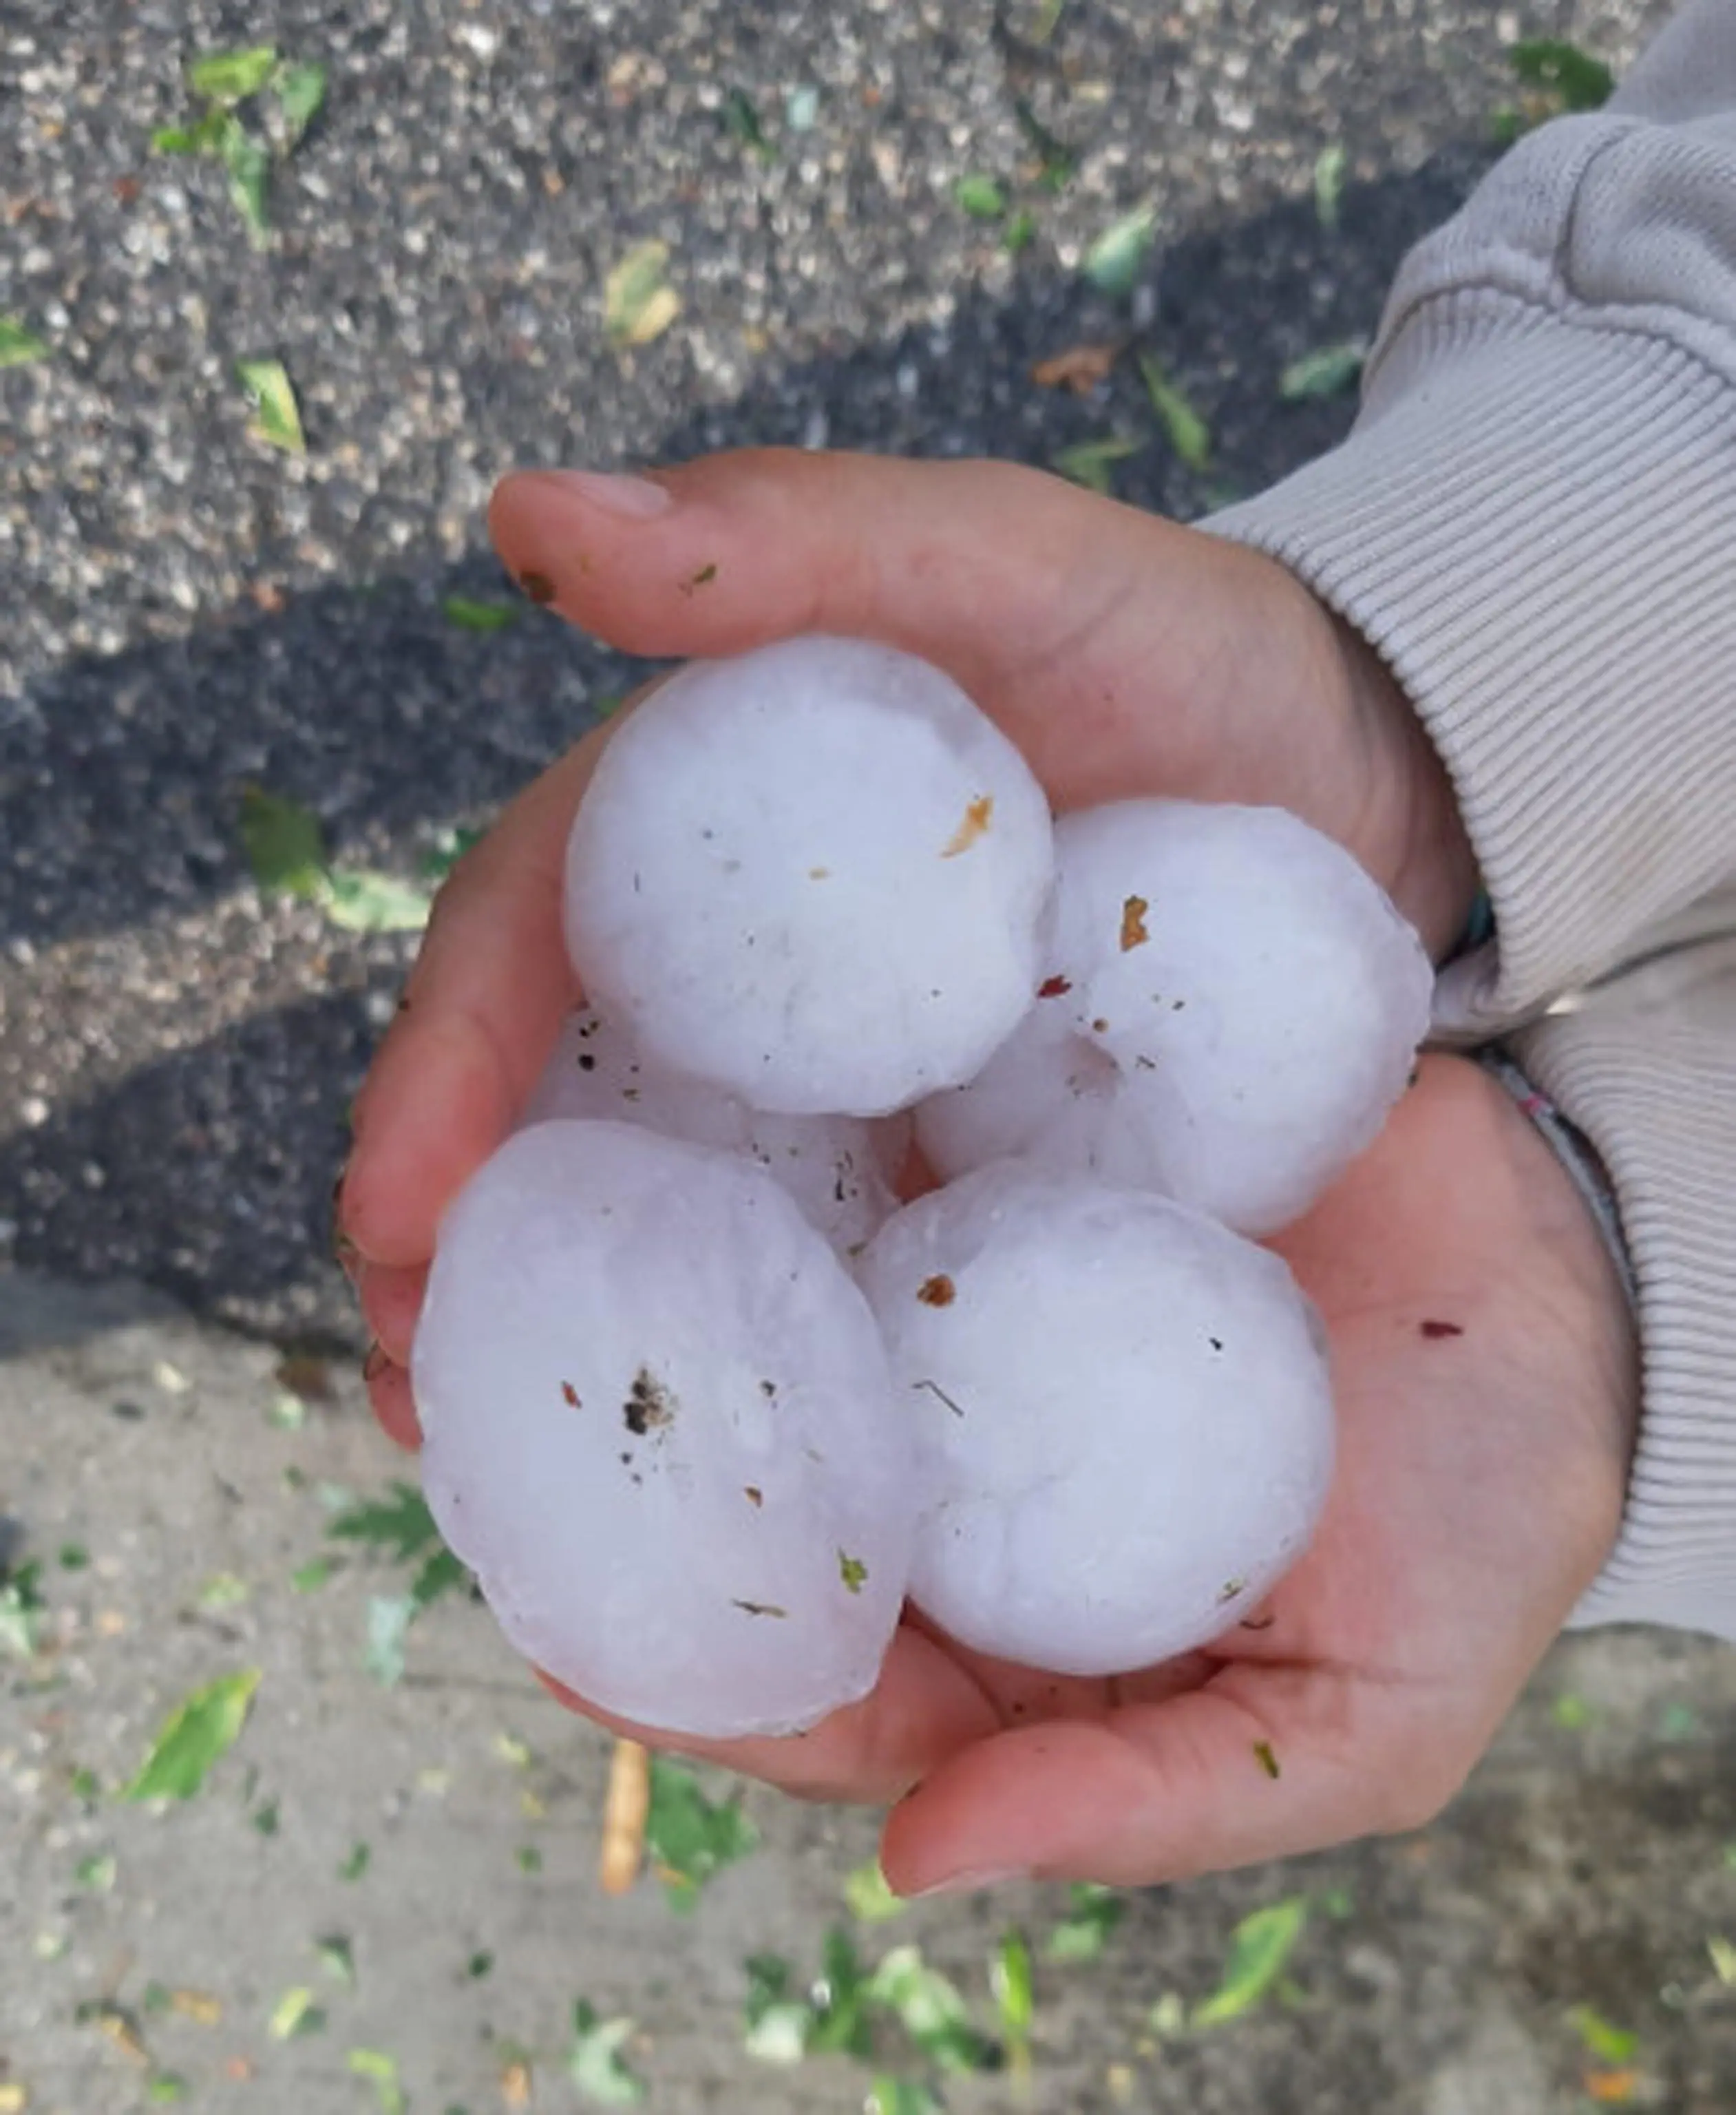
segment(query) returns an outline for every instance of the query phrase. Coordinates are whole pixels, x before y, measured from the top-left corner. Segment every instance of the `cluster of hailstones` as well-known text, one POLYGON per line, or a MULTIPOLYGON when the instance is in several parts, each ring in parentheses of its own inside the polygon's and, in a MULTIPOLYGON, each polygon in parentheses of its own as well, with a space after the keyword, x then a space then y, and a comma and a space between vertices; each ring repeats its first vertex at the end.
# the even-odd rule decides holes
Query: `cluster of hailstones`
POLYGON ((444 1217, 412 1362, 430 1507, 515 1647, 598 1707, 650 1727, 710 1737, 800 1729, 871 1690, 906 1598, 964 1646, 1058 1673, 1125 1672, 1204 1643, 1246 1616, 1304 1548, 1324 1501, 1334 1449, 1329 1372, 1320 1325, 1280 1259, 1250 1240, 1294 1219, 1380 1129, 1427 1029, 1431 972, 1418 938, 1349 856, 1281 810, 1136 799, 1056 819, 1022 756, 946 675, 869 643, 813 637, 683 669, 619 726, 575 820, 565 876, 567 944, 584 995, 516 1130, 444 1217), (900 1204, 918 1163, 938 1186, 900 1204))

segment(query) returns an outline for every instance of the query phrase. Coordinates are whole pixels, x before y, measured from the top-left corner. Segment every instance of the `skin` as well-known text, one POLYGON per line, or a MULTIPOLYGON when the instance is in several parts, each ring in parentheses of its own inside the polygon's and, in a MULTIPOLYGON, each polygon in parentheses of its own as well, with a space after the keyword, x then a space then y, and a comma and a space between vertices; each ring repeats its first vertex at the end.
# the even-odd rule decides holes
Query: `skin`
MULTIPOLYGON (((1126 1883, 1161 1881, 1421 1824, 1451 1798, 1605 1556, 1619 1526, 1638 1399, 1635 1349, 1624 1296, 1592 1219, 1551 1154, 1497 1085, 1467 1062, 1429 1059, 1378 1142, 1280 1247, 1327 1322, 1340 1425, 1340 1469, 1320 1533, 1263 1612, 1200 1654, 1111 1681, 1060 1680, 968 1654, 909 1611, 873 1695, 799 1738, 689 1747, 802 1796, 893 1804, 882 1845, 886 1877, 901 1892, 974 1885, 1014 1871, 1126 1883)), ((628 651, 668 657, 731 653, 807 630, 877 637, 945 666, 1022 748, 1059 810, 1149 793, 1284 805, 1337 838, 1386 886, 1439 954, 1459 930, 1475 885, 1473 863, 1445 773, 1376 658, 1275 562, 1019 469, 766 452, 715 457, 655 475, 672 502, 657 515, 623 515, 555 475, 509 478, 490 515, 502 558, 570 622, 628 651)), ((559 934, 564 838, 608 729, 598 730, 533 784, 447 881, 395 1025, 360 1096, 338 1214, 347 1258, 378 1342, 369 1388, 381 1422, 405 1445, 417 1435, 405 1368, 440 1211, 510 1128, 576 994, 559 934)))

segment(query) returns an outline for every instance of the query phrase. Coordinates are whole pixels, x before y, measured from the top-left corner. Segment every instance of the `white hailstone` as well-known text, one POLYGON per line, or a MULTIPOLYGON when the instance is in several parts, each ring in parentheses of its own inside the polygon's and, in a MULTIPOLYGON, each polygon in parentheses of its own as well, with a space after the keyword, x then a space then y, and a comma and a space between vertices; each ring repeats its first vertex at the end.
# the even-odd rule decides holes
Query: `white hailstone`
POLYGON ((893 1191, 909 1137, 909 1119, 780 1116, 752 1110, 737 1095, 668 1070, 642 1053, 629 1035, 593 1007, 569 1015, 546 1068, 520 1117, 520 1127, 559 1118, 613 1120, 749 1158, 767 1170, 836 1248, 850 1252, 867 1241, 895 1207, 893 1191))
POLYGON ((833 1252, 770 1177, 742 1159, 611 1122, 551 1121, 514 1135, 462 1191, 443 1218, 412 1358, 428 1501, 443 1535, 476 1576, 504 1631, 520 1651, 602 1709, 669 1732, 716 1737, 796 1730, 868 1691, 895 1624, 907 1577, 915 1501, 909 1411, 892 1396, 883 1347, 863 1298, 833 1252))
POLYGON ((1030 1016, 973 1083, 929 1100, 917 1113, 918 1140, 937 1172, 947 1178, 1005 1154, 1157 1189, 1246 1233, 1267 1233, 1295 1219, 1375 1136, 1405 1084, 1429 1022, 1433 970, 1417 935, 1363 869, 1337 844, 1279 809, 1140 800, 1070 814, 1056 826, 1057 883, 1045 972, 1030 1016))
POLYGON ((604 752, 575 821, 567 851, 567 943, 584 990, 662 1063, 726 1088, 758 1108, 794 1114, 882 1115, 973 1076, 1028 1008, 1038 971, 1037 925, 1052 879, 1051 824, 1043 793, 1015 749, 946 674, 910 656, 868 642, 808 636, 726 660, 688 663, 623 723, 604 752))
POLYGON ((1334 1448, 1329 1374, 1318 1323, 1282 1263, 1271 1254, 1161 1196, 1001 1163, 926 1196, 895 1214, 870 1246, 859 1272, 887 1344, 894 1382, 918 1408, 923 1498, 909 1590, 918 1606, 969 1647, 1048 1670, 1088 1676, 1134 1671, 1206 1642, 1249 1613, 1303 1548, 1326 1498, 1334 1448))

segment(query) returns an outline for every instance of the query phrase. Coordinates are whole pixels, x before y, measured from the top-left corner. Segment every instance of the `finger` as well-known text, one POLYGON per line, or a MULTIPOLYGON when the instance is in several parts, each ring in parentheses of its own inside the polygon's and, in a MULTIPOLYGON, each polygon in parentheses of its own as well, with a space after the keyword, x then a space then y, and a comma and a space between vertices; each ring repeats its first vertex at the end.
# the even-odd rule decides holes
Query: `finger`
POLYGON ((402 1447, 414 1451, 421 1445, 421 1435, 407 1369, 376 1347, 364 1369, 369 1402, 375 1417, 388 1437, 402 1447))
POLYGON ((426 1267, 398 1267, 364 1262, 358 1273, 357 1292, 364 1317, 373 1341, 396 1365, 407 1366, 428 1277, 426 1267))
POLYGON ((1322 1669, 1241 1666, 1227 1668, 1205 1686, 1164 1702, 1134 1704, 1096 1720, 1063 1722, 1001 1732, 944 1762, 888 1818, 882 1860, 890 1884, 903 1895, 967 1886, 985 1876, 1019 1872, 1125 1885, 1157 1883, 1310 1851, 1362 1834, 1421 1824, 1444 1767, 1438 1755, 1403 1754, 1372 1720, 1366 1695, 1354 1678, 1322 1669))
POLYGON ((798 1796, 825 1801, 885 1804, 896 1799, 942 1760, 992 1734, 1001 1723, 994 1706, 978 1683, 931 1638, 907 1626, 900 1626, 873 1692, 861 1702, 837 1711, 803 1735, 717 1741, 679 1735, 618 1718, 593 1705, 544 1672, 538 1677, 557 1700, 621 1736, 728 1767, 798 1796))
POLYGON ((512 803, 492 832, 456 865, 441 892, 399 1013, 371 1068, 353 1111, 354 1144, 338 1205, 342 1230, 369 1261, 405 1268, 427 1262, 440 1211, 510 1129, 554 1042, 561 1017, 578 998, 561 929, 566 836, 601 743, 589 736, 512 803))
MULTIPOLYGON (((521 472, 501 484, 491 505, 491 530, 505 562, 576 624, 621 648, 655 657, 728 654, 807 631, 874 638, 940 664, 1005 727, 1062 808, 1138 789, 1143 761, 1155 790, 1212 770, 1223 746, 1214 722, 1230 666, 1244 676, 1280 570, 1263 559, 1018 466, 992 462, 918 463, 863 456, 766 449, 717 455, 654 473, 668 503, 657 512, 616 511, 608 482, 581 472, 521 472), (1166 696, 1187 701, 1186 711, 1155 711, 1166 696)), ((1295 636, 1291 617, 1272 644, 1280 653, 1295 636)))

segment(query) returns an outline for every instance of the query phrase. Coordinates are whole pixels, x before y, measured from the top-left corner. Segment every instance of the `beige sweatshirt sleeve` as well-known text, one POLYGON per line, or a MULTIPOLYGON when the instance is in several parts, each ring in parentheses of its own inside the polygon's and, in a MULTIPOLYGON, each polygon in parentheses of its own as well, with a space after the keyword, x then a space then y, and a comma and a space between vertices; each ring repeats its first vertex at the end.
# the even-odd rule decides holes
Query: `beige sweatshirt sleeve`
POLYGON ((1638 1284, 1645 1385, 1639 1442, 1620 1542, 1576 1621, 1652 1621, 1736 1636, 1736 0, 1696 0, 1653 46, 1605 111, 1546 126, 1509 154, 1457 218, 1413 251, 1396 282, 1367 374, 1362 413, 1345 444, 1266 493, 1202 525, 1276 555, 1374 645, 1394 670, 1448 766, 1497 916, 1497 939, 1442 977, 1436 1017, 1445 1035, 1472 1042, 1510 1033, 1526 1070, 1593 1141, 1611 1176, 1638 1284))
POLYGON ((1454 220, 1418 246, 1400 270, 1367 373, 1363 411, 1348 443, 1262 495, 1202 525, 1276 555, 1376 646, 1416 706, 1450 770, 1496 913, 1501 944, 1459 972, 1442 990, 1445 1027, 1491 1034, 1612 966, 1664 920, 1736 873, 1736 0, 1698 0, 1664 34, 1605 112, 1549 124, 1517 145, 1454 220))

